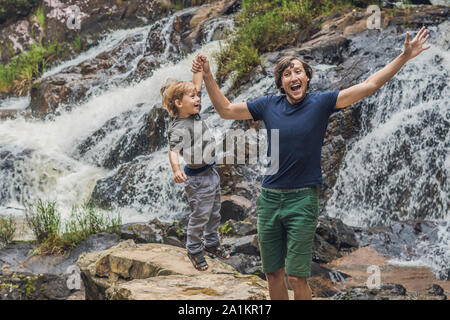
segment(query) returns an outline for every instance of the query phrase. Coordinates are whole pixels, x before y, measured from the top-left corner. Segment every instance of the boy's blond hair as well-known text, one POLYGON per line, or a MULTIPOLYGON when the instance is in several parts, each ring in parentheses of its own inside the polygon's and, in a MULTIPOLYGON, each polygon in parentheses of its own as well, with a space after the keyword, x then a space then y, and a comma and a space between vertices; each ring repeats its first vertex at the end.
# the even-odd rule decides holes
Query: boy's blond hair
POLYGON ((177 99, 181 101, 184 95, 185 94, 192 90, 196 91, 194 83, 189 81, 179 81, 172 79, 168 79, 165 84, 160 90, 162 97, 162 104, 163 108, 167 110, 172 117, 178 116, 178 110, 175 104, 175 102, 177 99))

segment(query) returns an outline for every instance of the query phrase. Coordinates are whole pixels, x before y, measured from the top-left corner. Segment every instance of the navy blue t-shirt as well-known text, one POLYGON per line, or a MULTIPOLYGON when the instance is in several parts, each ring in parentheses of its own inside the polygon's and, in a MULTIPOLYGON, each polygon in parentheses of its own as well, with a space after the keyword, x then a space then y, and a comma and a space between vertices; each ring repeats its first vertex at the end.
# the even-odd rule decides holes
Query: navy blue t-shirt
POLYGON ((336 108, 336 103, 339 91, 308 93, 300 103, 293 105, 289 103, 285 95, 268 95, 246 103, 254 120, 263 120, 267 129, 268 143, 268 158, 270 159, 272 147, 271 142, 271 129, 279 129, 279 158, 278 171, 272 174, 265 175, 262 186, 266 188, 300 188, 322 184, 321 159, 322 146, 329 118, 332 113, 341 110, 336 108))

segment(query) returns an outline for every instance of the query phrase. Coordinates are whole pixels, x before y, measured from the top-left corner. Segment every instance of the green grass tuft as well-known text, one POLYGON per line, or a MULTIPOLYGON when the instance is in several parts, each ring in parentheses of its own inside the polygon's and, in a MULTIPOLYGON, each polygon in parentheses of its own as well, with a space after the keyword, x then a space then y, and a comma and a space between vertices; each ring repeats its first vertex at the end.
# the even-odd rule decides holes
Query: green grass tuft
POLYGON ((16 231, 16 224, 12 216, 9 216, 8 218, 0 216, 0 244, 4 245, 12 242, 13 239, 16 231))
POLYGON ((242 9, 236 18, 236 27, 230 34, 218 53, 214 55, 214 59, 218 65, 216 76, 219 83, 223 83, 231 74, 233 81, 233 87, 236 88, 242 80, 248 77, 249 72, 262 63, 260 55, 267 52, 281 49, 298 44, 298 39, 300 35, 312 22, 316 17, 327 15, 341 8, 352 8, 356 5, 366 7, 370 4, 376 4, 377 1, 362 0, 358 1, 342 0, 333 1, 329 0, 305 0, 299 1, 295 0, 242 0, 242 9))
POLYGON ((119 233, 121 228, 122 222, 119 212, 116 217, 112 216, 111 212, 102 212, 97 208, 90 204, 86 204, 81 206, 73 206, 71 214, 68 220, 63 224, 61 220, 61 216, 57 208, 56 202, 46 201, 39 200, 32 203, 25 203, 26 220, 28 225, 35 236, 38 246, 37 253, 42 254, 62 254, 73 248, 92 234, 103 232, 114 233, 119 233))

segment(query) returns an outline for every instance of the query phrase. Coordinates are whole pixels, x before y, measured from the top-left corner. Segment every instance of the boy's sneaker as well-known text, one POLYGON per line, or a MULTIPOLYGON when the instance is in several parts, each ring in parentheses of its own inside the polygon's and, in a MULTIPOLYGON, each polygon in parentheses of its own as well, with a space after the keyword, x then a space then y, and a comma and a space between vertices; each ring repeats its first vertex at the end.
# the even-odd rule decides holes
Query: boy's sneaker
POLYGON ((212 246, 205 246, 204 249, 207 252, 211 255, 224 259, 229 259, 230 257, 229 253, 228 253, 220 243, 218 243, 212 246))

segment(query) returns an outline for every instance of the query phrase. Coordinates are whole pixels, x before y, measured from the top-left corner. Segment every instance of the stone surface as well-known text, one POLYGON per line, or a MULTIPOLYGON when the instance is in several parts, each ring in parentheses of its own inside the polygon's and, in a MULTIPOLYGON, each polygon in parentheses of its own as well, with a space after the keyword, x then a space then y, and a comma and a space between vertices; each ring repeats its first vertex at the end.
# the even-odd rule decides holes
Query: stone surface
POLYGON ((265 284, 255 276, 239 276, 219 274, 208 274, 204 275, 186 276, 182 275, 164 276, 139 280, 135 280, 112 287, 106 290, 106 298, 109 300, 116 300, 120 299, 127 300, 265 300, 268 298, 267 291, 265 284))
POLYGON ((206 257, 209 267, 207 271, 203 272, 196 270, 188 258, 184 249, 162 244, 136 244, 131 240, 127 240, 108 250, 99 252, 85 254, 80 257, 77 263, 81 271, 81 275, 86 289, 86 299, 172 299, 176 296, 180 299, 188 299, 204 297, 212 297, 216 299, 228 299, 232 298, 251 299, 258 299, 265 298, 267 293, 264 282, 255 276, 240 276, 235 269, 219 260, 206 257), (229 283, 233 283, 233 289, 230 289, 229 283), (240 289, 235 291, 235 287, 240 289))
MULTIPOLYGON (((373 247, 367 246, 358 249, 323 266, 327 268, 347 274, 351 277, 335 284, 334 289, 342 293, 337 297, 340 299, 375 299, 426 300, 430 299, 443 300, 447 299, 450 293, 450 282, 436 279, 432 271, 427 267, 411 266, 399 266, 389 263, 389 258, 376 252, 373 247), (368 271, 369 266, 376 266, 380 272, 380 285, 382 289, 373 291, 367 288, 367 282, 374 273, 368 271), (387 288, 383 286, 388 284, 394 284, 399 285, 403 288, 399 291, 397 286, 387 288), (353 286, 358 288, 352 291, 353 286)), ((375 285, 374 281, 369 282, 375 285)))
POLYGON ((39 274, 37 275, 30 273, 15 272, 0 270, 0 300, 65 300, 72 292, 67 286, 67 277, 53 274, 39 274))
POLYGON ((220 213, 221 215, 221 223, 231 219, 239 221, 246 219, 252 207, 252 203, 245 198, 240 196, 233 195, 231 196, 222 196, 221 199, 222 201, 220 213))

